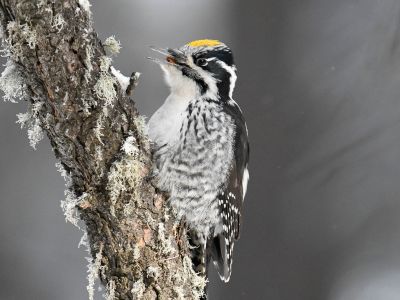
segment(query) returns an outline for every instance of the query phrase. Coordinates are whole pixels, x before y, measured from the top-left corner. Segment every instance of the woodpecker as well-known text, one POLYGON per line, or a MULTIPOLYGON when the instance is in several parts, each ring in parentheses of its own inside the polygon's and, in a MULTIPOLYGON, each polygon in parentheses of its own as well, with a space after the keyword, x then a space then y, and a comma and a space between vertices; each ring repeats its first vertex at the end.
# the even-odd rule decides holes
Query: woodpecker
POLYGON ((241 110, 232 97, 237 77, 232 52, 225 44, 217 40, 195 40, 177 49, 152 47, 152 49, 164 55, 165 59, 148 58, 160 65, 171 92, 162 105, 153 115, 148 122, 148 133, 153 145, 153 151, 155 163, 156 183, 158 188, 169 193, 169 202, 176 212, 179 219, 183 219, 189 228, 189 240, 193 247, 192 259, 195 270, 207 275, 207 263, 212 260, 222 280, 228 282, 231 275, 234 243, 239 237, 241 222, 243 201, 246 193, 249 176, 248 168, 249 150, 247 127, 241 110))

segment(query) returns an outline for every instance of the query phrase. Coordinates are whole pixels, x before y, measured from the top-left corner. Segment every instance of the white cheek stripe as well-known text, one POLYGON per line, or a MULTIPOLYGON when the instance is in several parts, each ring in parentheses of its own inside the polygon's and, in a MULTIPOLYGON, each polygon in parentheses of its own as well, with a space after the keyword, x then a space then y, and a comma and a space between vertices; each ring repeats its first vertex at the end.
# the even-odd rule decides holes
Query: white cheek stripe
POLYGON ((247 167, 244 170, 242 180, 243 196, 243 202, 245 197, 247 191, 247 187, 249 178, 249 173, 247 167))
POLYGON ((225 62, 218 60, 217 59, 217 63, 225 70, 230 74, 230 88, 229 95, 230 99, 232 99, 235 86, 237 78, 236 72, 236 68, 235 66, 231 67, 226 64, 225 62))

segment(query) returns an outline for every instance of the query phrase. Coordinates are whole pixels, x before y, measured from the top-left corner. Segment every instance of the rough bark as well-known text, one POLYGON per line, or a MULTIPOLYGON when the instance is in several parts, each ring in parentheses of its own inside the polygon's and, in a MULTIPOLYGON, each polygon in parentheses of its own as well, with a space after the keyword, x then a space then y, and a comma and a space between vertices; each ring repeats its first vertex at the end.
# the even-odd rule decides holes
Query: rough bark
MULTIPOLYGON (((23 78, 23 96, 19 95, 30 103, 30 121, 40 126, 47 135, 55 154, 69 179, 68 196, 64 204, 68 218, 74 222, 73 209, 78 207, 81 227, 85 227, 93 260, 91 267, 91 280, 99 274, 101 281, 107 287, 109 299, 196 299, 201 293, 205 281, 193 272, 189 258, 184 229, 179 226, 166 204, 164 195, 158 193, 146 179, 151 167, 151 158, 148 141, 143 131, 142 121, 132 101, 110 71, 110 61, 104 47, 93 29, 87 0, 1 0, 0 4, 3 33, 3 42, 13 66, 12 71, 23 78)), ((89 285, 89 296, 93 292, 89 285)))

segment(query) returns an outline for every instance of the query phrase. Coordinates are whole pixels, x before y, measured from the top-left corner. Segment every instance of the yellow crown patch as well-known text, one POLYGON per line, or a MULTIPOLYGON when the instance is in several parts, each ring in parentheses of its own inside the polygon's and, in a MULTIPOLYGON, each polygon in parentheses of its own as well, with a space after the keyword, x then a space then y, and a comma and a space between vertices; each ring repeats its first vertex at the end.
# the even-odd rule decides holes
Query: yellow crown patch
POLYGON ((210 46, 211 47, 215 46, 222 45, 222 42, 221 42, 217 40, 203 39, 201 40, 196 40, 188 43, 187 45, 193 47, 206 47, 210 46))

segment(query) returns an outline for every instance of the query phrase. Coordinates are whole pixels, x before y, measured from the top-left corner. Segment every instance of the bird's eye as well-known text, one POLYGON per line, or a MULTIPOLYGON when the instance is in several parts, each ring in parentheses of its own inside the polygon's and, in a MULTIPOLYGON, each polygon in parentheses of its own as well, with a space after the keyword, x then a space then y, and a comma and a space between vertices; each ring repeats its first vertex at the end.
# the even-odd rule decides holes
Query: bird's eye
POLYGON ((206 66, 208 63, 209 62, 205 59, 203 58, 199 58, 196 60, 196 64, 201 67, 206 66))

